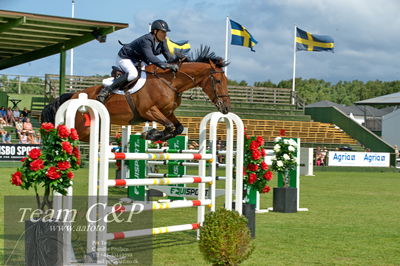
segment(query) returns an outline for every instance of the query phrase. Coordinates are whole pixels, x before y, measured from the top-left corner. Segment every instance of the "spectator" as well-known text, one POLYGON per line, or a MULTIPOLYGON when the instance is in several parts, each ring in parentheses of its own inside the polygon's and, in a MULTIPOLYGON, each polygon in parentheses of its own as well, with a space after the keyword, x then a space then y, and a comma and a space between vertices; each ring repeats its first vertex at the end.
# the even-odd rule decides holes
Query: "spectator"
POLYGON ((316 148, 315 155, 315 162, 317 166, 321 166, 322 162, 323 164, 322 156, 322 152, 320 147, 319 146, 316 148))
POLYGON ((198 149, 199 145, 196 143, 198 142, 192 141, 191 144, 189 144, 188 148, 191 149, 198 149))
POLYGON ((37 143, 36 138, 35 138, 33 133, 27 133, 27 140, 28 144, 38 144, 40 143, 37 143))
POLYGON ((13 125, 14 125, 15 120, 12 109, 10 108, 12 107, 8 107, 7 112, 7 123, 12 126, 13 125))
POLYGON ((1 106, 0 111, 0 117, 3 118, 7 123, 7 115, 6 110, 4 106, 1 106))
POLYGON ((2 143, 11 144, 11 137, 10 133, 6 131, 2 131, 2 143))
POLYGON ((22 115, 23 119, 22 121, 25 122, 29 114, 29 112, 25 106, 24 109, 19 113, 22 115))
POLYGON ((23 130, 23 123, 20 117, 16 117, 15 120, 15 125, 17 136, 18 138, 18 134, 22 132, 23 130))
POLYGON ((26 136, 25 132, 21 132, 20 134, 19 132, 19 144, 28 144, 27 135, 26 136))
POLYGON ((6 125, 7 127, 7 124, 5 120, 1 117, 0 118, 0 129, 3 129, 6 125))
POLYGON ((33 133, 31 134, 35 133, 33 129, 33 127, 30 121, 30 118, 28 117, 26 117, 26 119, 24 123, 23 124, 23 132, 28 133, 33 133))
POLYGON ((35 139, 36 144, 41 144, 41 138, 40 133, 37 133, 35 139))
POLYGON ((13 111, 13 115, 15 119, 20 117, 20 112, 18 108, 19 107, 15 107, 13 111))

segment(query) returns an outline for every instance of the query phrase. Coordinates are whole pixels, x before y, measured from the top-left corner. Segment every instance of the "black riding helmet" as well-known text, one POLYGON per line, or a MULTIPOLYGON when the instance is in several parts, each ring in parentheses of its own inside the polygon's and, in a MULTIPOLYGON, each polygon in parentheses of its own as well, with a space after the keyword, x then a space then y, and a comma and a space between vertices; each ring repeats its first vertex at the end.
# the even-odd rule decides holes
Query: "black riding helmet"
POLYGON ((151 27, 151 31, 156 30, 162 30, 166 32, 170 32, 170 30, 167 23, 163 20, 156 20, 152 23, 151 27))

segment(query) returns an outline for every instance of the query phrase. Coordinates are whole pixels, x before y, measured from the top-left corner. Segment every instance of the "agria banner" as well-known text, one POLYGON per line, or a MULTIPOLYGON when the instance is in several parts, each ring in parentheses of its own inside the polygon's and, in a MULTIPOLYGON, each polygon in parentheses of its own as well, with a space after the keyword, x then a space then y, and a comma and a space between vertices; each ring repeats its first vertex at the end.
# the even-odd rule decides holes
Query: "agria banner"
POLYGON ((374 167, 390 167, 390 153, 384 153, 362 152, 351 152, 335 151, 331 151, 327 154, 329 159, 328 164, 330 166, 351 166, 374 167))

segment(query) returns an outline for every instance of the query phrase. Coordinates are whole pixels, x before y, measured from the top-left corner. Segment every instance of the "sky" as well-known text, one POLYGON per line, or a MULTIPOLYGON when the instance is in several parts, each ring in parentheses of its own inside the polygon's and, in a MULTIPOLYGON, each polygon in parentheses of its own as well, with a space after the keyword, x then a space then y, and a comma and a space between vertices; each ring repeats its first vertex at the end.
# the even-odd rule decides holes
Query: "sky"
MULTIPOLYGON (((75 17, 84 19, 128 23, 130 27, 108 35, 106 43, 91 42, 74 49, 74 75, 104 75, 109 74, 120 46, 118 40, 124 43, 130 42, 148 32, 148 23, 156 19, 163 19, 167 21, 171 29, 169 36, 172 40, 189 40, 193 51, 202 44, 209 45, 217 55, 224 57, 225 48, 226 16, 246 27, 258 42, 254 48, 255 52, 251 52, 249 48, 232 45, 228 45, 228 78, 239 81, 244 80, 250 83, 270 80, 275 83, 293 78, 293 53, 294 25, 313 34, 332 36, 335 42, 335 52, 310 52, 300 51, 296 53, 296 77, 322 79, 331 82, 359 80, 363 81, 374 80, 390 81, 400 79, 400 50, 398 46, 400 39, 399 31, 400 27, 400 0, 266 0, 173 0, 158 0, 144 1, 122 0, 115 1, 105 0, 75 0, 75 17)), ((72 0, 0 0, 0 9, 58 16, 71 17, 72 0)), ((56 55, 0 71, 0 74, 9 74, 32 75, 58 74, 60 56, 56 55)), ((67 75, 70 71, 70 57, 68 53, 67 62, 67 75)))

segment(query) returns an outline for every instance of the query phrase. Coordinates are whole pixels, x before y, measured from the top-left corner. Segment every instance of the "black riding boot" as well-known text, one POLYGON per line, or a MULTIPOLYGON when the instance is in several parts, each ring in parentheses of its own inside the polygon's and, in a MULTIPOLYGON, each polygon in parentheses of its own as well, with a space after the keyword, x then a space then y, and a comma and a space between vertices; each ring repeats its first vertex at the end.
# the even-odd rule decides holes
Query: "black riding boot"
POLYGON ((98 95, 96 99, 101 102, 104 103, 104 102, 109 95, 113 90, 118 88, 124 85, 127 81, 128 73, 125 73, 121 75, 121 76, 114 80, 114 81, 110 86, 104 87, 102 89, 98 95))

